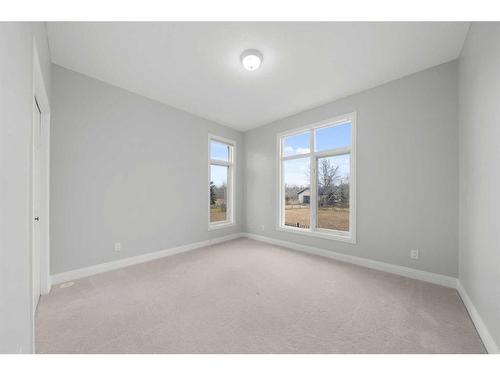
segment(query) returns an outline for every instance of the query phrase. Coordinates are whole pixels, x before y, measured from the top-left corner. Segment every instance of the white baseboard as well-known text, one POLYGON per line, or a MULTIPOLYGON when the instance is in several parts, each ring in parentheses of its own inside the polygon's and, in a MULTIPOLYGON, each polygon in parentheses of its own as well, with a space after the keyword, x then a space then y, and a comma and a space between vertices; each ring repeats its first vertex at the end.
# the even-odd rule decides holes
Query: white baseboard
POLYGON ((100 264, 52 275, 50 279, 52 285, 61 283, 121 268, 189 251, 203 247, 239 238, 244 237, 308 253, 362 266, 419 280, 453 288, 457 288, 457 279, 452 277, 392 264, 344 254, 322 249, 254 234, 250 233, 237 233, 230 235, 216 238, 149 253, 100 264))
POLYGON ((69 271, 62 273, 51 275, 51 285, 57 284, 82 278, 118 269, 129 266, 146 262, 165 257, 220 243, 242 237, 243 233, 238 233, 234 234, 189 244, 167 249, 126 258, 69 271))
POLYGON ((414 279, 452 288, 456 288, 457 279, 453 277, 443 275, 415 269, 354 256, 339 253, 332 251, 295 243, 276 239, 250 233, 245 233, 244 237, 280 246, 299 251, 329 258, 365 267, 403 276, 414 279))
POLYGON ((465 289, 459 280, 457 280, 456 288, 461 297, 463 302, 466 307, 480 337, 488 353, 493 354, 499 354, 500 352, 499 348, 495 342, 489 331, 467 293, 465 289))

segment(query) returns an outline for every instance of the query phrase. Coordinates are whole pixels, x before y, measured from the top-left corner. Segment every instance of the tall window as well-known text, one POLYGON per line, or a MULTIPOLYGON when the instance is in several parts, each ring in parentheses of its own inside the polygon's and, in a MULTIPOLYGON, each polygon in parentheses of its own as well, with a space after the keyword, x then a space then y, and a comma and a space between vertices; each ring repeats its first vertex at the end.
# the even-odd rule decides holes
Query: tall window
POLYGON ((279 135, 279 211, 278 215, 279 229, 299 233, 351 242, 355 242, 355 130, 356 114, 351 114, 336 118, 279 135))
POLYGON ((234 220, 233 207, 234 165, 234 156, 235 142, 218 137, 209 136, 209 184, 208 188, 209 208, 209 229, 214 229, 233 224, 234 220))

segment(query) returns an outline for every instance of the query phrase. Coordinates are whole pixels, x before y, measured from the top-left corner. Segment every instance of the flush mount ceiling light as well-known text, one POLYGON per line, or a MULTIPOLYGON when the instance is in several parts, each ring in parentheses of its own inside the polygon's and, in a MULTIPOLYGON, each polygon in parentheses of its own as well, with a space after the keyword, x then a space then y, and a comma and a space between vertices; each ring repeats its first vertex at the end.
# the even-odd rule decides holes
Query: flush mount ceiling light
POLYGON ((242 64, 247 70, 252 71, 257 70, 260 66, 263 60, 263 57, 261 52, 257 50, 253 49, 248 49, 250 50, 245 50, 241 55, 241 60, 242 64))

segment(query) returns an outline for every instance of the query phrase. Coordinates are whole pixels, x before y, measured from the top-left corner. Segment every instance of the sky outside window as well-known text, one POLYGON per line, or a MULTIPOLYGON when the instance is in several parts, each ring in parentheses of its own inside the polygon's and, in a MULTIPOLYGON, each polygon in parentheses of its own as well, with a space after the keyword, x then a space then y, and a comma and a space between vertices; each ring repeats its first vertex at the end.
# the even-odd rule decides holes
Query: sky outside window
POLYGON ((211 165, 211 180, 216 186, 220 186, 227 185, 228 167, 224 166, 215 165, 211 165))
POLYGON ((310 132, 308 132, 296 135, 285 137, 283 143, 283 156, 289 156, 310 153, 310 132))
POLYGON ((316 130, 316 143, 315 148, 317 152, 322 151, 331 150, 339 148, 347 147, 351 146, 351 123, 347 123, 343 124, 330 127, 320 128, 316 130))
POLYGON ((214 160, 229 161, 229 145, 215 141, 212 140, 210 143, 210 158, 214 160))

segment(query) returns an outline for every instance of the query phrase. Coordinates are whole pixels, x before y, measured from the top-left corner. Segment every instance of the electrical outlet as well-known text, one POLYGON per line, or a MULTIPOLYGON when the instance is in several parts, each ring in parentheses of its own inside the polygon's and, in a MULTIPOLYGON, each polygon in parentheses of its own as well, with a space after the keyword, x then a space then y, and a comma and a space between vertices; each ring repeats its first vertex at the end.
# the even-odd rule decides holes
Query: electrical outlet
POLYGON ((411 249, 410 252, 410 258, 416 260, 419 258, 419 250, 417 249, 411 249))
POLYGON ((114 244, 114 252, 120 252, 121 250, 121 243, 118 242, 114 244))
POLYGON ((261 231, 264 231, 265 230, 265 226, 263 225, 261 225, 261 231))

